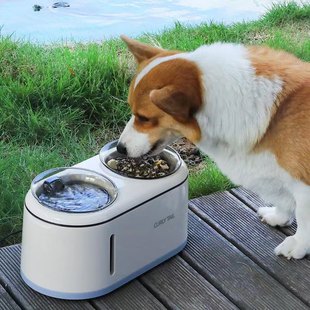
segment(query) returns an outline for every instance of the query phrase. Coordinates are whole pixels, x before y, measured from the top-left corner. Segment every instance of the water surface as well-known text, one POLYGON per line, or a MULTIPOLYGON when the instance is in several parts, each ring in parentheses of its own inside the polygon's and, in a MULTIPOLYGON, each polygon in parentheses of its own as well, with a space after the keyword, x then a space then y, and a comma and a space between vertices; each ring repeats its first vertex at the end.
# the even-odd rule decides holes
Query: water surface
POLYGON ((212 21, 228 24, 240 21, 257 19, 274 3, 285 3, 283 0, 167 0, 116 0, 112 1, 104 0, 68 0, 70 8, 52 8, 52 4, 57 1, 45 0, 0 0, 0 24, 2 28, 1 32, 6 35, 14 34, 15 37, 43 43, 57 42, 63 40, 81 41, 82 42, 97 41, 125 34, 132 36, 136 36, 145 32, 155 32, 171 26, 177 21, 188 24, 195 24, 212 21), (33 10, 34 3, 44 7, 38 13, 33 10))
POLYGON ((107 191, 96 186, 92 184, 84 183, 74 183, 70 184, 65 184, 63 189, 48 193, 49 192, 43 191, 38 197, 41 203, 57 211, 78 213, 91 212, 99 210, 103 208, 107 205, 110 200, 110 197, 107 191))

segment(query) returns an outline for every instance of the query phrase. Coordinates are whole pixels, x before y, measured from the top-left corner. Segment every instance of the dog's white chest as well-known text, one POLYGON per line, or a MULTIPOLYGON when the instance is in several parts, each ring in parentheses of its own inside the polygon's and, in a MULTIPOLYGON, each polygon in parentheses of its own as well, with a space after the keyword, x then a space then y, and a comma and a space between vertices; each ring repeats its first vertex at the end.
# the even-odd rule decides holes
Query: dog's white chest
POLYGON ((253 184, 257 184, 257 180, 266 180, 282 179, 283 181, 287 178, 286 174, 278 164, 273 154, 269 152, 256 153, 238 152, 232 150, 228 147, 220 143, 216 143, 211 139, 207 142, 196 144, 200 149, 211 157, 215 161, 219 168, 231 181, 237 185, 242 185, 251 188, 253 184))

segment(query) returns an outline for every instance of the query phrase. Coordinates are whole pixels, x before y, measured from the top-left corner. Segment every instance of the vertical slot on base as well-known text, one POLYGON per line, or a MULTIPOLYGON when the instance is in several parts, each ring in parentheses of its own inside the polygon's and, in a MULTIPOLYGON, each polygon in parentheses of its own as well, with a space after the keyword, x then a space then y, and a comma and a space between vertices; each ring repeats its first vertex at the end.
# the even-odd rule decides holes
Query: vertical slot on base
POLYGON ((110 236, 110 273, 111 275, 114 274, 115 268, 115 236, 114 234, 110 236))

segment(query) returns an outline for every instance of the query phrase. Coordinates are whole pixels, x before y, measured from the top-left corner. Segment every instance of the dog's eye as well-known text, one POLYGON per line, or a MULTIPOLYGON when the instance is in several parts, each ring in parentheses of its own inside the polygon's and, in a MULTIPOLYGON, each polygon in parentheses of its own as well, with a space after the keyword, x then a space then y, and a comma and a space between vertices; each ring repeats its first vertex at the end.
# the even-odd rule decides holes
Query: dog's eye
POLYGON ((150 119, 144 116, 140 115, 136 115, 137 120, 142 123, 145 123, 150 121, 150 119))

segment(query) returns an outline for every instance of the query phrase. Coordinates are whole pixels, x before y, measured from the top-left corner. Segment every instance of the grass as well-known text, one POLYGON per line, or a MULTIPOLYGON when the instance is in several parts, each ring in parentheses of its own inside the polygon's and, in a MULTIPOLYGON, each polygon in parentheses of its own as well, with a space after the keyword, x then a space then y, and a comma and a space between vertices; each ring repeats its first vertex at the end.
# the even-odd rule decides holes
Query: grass
POLYGON ((205 158, 204 168, 200 170, 200 169, 190 173, 189 182, 189 197, 192 198, 198 197, 203 195, 210 194, 217 191, 228 190, 234 186, 228 178, 222 174, 215 164, 210 158, 205 158))
MULTIPOLYGON (((0 36, 0 189, 0 238, 21 228, 23 203, 24 197, 34 176, 46 169, 57 166, 68 166, 83 160, 98 153, 102 145, 108 141, 117 137, 129 116, 129 111, 126 101, 128 86, 135 69, 134 61, 119 39, 110 40, 100 44, 77 44, 73 46, 58 45, 51 47, 34 45, 26 42, 13 41, 10 37, 0 36)), ((140 37, 142 41, 158 45, 168 49, 192 50, 201 45, 219 41, 249 44, 265 44, 274 48, 286 50, 305 60, 310 61, 310 4, 300 7, 293 3, 274 7, 258 21, 228 25, 209 23, 191 27, 176 23, 174 28, 164 30, 157 34, 146 34, 140 37)), ((207 158, 205 168, 190 174, 190 198, 232 187, 230 181, 222 175, 211 160, 207 158)), ((1 242, 0 246, 20 241, 20 235, 15 235, 1 242)))

